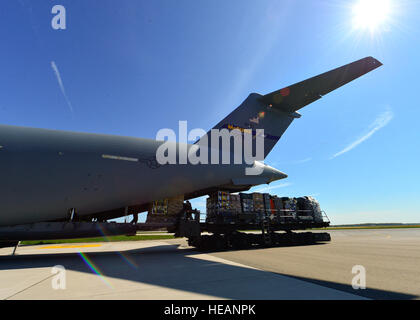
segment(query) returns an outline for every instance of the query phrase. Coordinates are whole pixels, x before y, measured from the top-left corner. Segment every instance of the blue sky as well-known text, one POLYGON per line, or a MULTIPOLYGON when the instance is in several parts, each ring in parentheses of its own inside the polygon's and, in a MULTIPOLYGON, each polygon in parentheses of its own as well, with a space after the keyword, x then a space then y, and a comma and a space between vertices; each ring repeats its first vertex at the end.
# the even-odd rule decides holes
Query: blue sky
MULTIPOLYGON (((192 1, 84 0, 3 0, 0 5, 0 38, 3 46, 0 52, 0 123, 43 128, 154 138, 161 127, 177 129, 179 120, 187 120, 190 128, 209 129, 241 103, 250 92, 267 93, 366 56, 373 56, 383 63, 382 67, 334 92, 301 110, 302 118, 295 121, 265 161, 288 174, 287 179, 273 183, 269 193, 288 196, 314 195, 335 224, 373 222, 420 222, 420 175, 419 171, 420 145, 418 82, 420 42, 420 1, 392 0, 389 18, 373 33, 366 29, 354 30, 352 7, 356 1, 263 0, 255 1, 233 0, 192 1), (51 26, 51 9, 56 3, 66 8, 66 30, 54 30, 51 26)), ((203 210, 204 199, 198 199, 195 204, 203 210)), ((262 186, 253 189, 268 191, 262 186)))

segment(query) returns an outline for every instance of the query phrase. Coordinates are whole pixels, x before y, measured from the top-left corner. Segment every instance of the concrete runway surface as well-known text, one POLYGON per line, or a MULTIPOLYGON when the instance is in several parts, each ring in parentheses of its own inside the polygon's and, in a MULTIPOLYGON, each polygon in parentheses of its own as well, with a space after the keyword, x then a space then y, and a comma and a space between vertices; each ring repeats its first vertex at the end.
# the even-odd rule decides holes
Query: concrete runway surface
POLYGON ((330 231, 332 238, 331 243, 308 246, 296 246, 209 253, 200 253, 188 247, 184 239, 128 242, 47 245, 19 247, 16 256, 11 256, 12 248, 0 248, 0 299, 287 299, 418 299, 420 295, 420 229, 383 229, 379 230, 344 230, 330 231), (366 270, 366 290, 354 290, 351 285, 353 265, 363 265, 366 270), (52 274, 52 268, 57 265, 65 266, 65 289, 53 289, 53 283, 57 284, 57 277, 64 274, 52 274))

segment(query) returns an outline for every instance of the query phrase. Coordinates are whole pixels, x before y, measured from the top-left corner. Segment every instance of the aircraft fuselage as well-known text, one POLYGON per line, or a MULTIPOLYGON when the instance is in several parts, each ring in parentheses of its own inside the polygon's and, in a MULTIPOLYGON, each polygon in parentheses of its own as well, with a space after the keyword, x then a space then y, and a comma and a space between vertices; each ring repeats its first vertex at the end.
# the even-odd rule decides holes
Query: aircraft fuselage
MULTIPOLYGON (((245 177, 245 165, 195 165, 189 164, 159 165, 156 160, 156 150, 163 142, 154 140, 117 136, 59 131, 0 125, 0 165, 1 177, 0 226, 64 219, 68 216, 69 208, 76 208, 78 215, 83 216, 129 206, 136 206, 149 203, 155 200, 186 194, 212 187, 232 184, 232 179, 245 177)), ((266 178, 265 183, 286 177, 275 169, 266 166, 265 170, 259 178, 266 178)))

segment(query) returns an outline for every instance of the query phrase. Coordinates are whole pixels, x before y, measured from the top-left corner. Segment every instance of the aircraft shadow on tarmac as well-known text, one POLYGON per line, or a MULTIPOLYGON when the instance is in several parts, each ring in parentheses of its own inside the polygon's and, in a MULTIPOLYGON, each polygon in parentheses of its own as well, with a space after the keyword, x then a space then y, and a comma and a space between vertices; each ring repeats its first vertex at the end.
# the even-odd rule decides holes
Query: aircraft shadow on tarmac
MULTIPOLYGON (((306 291, 303 287, 301 289, 292 287, 293 281, 285 281, 281 288, 278 287, 279 282, 272 281, 274 275, 285 276, 289 279, 298 279, 306 282, 368 298, 377 299, 413 299, 417 296, 395 292, 373 289, 355 290, 349 285, 265 271, 196 258, 193 256, 201 253, 191 249, 178 249, 178 245, 169 245, 151 247, 117 252, 88 252, 84 253, 112 283, 112 278, 121 279, 162 287, 229 299, 300 299, 299 290, 306 291)), ((64 253, 56 254, 0 256, 0 270, 9 270, 51 267, 57 265, 62 265, 68 270, 88 273, 92 273, 91 269, 86 265, 79 253, 64 253)), ((306 299, 320 299, 315 290, 312 294, 305 292, 302 296, 306 299)), ((327 299, 335 299, 333 296, 327 299)))

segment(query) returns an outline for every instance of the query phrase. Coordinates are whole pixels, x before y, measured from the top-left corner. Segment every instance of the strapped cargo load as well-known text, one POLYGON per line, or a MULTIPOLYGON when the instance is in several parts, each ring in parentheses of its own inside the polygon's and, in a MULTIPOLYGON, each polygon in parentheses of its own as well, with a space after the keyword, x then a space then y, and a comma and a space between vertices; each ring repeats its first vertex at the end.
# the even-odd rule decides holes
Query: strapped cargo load
POLYGON ((152 202, 149 208, 147 219, 147 223, 153 223, 166 222, 170 223, 174 222, 179 214, 183 210, 184 196, 181 196, 159 200, 152 202))
POLYGON ((207 199, 207 222, 216 223, 260 223, 268 218, 271 223, 284 224, 296 223, 300 221, 308 222, 323 222, 323 215, 318 202, 314 198, 307 196, 297 198, 289 197, 280 197, 266 193, 259 193, 255 192, 250 194, 246 193, 232 194, 225 191, 219 191, 209 195, 207 199))
POLYGON ((310 220, 319 221, 323 221, 322 214, 319 203, 312 197, 308 196, 303 197, 297 198, 297 211, 299 219, 310 220))
POLYGON ((207 214, 207 221, 226 223, 234 221, 234 216, 240 212, 240 206, 238 209, 238 199, 236 195, 232 195, 228 192, 224 191, 218 191, 209 195, 206 202, 207 214))

